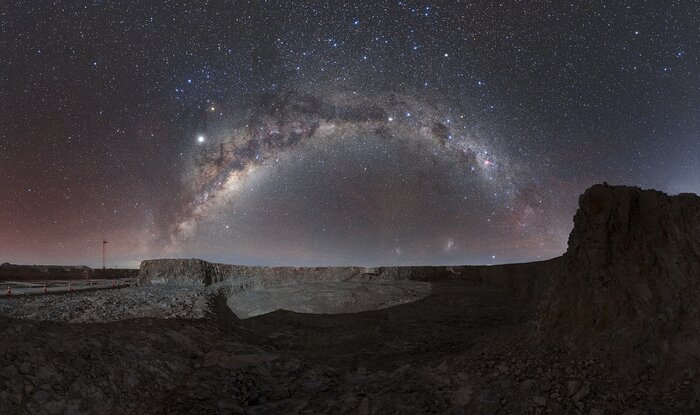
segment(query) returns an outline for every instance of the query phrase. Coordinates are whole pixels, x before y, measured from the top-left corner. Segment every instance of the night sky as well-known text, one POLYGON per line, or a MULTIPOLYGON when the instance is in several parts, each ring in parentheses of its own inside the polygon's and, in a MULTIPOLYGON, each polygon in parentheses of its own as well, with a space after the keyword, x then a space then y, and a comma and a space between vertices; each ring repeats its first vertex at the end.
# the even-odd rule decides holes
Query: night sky
POLYGON ((6 0, 0 6, 0 262, 101 265, 101 238, 108 239, 108 266, 136 266, 141 259, 157 257, 196 257, 229 263, 303 265, 486 264, 544 259, 564 253, 579 194, 595 182, 636 185, 672 193, 700 191, 700 1, 452 1, 446 2, 390 1, 66 1, 6 0))

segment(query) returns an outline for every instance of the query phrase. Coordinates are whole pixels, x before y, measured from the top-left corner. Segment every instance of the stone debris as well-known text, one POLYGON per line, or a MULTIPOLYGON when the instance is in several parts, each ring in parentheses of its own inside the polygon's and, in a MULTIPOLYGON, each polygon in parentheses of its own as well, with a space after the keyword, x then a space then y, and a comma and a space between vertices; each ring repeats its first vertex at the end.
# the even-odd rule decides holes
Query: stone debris
POLYGON ((0 315, 21 319, 60 321, 77 323, 102 322, 145 317, 160 318, 178 318, 197 319, 206 317, 208 301, 214 290, 204 287, 189 287, 168 285, 158 286, 134 286, 123 288, 69 293, 71 294, 25 296, 8 299, 0 299, 0 315))
POLYGON ((534 396, 532 399, 535 404, 539 406, 546 406, 547 404, 547 398, 540 396, 534 396))
POLYGON ((527 303, 480 286, 461 292, 459 285, 436 283, 436 294, 418 303, 405 304, 406 310, 387 309, 366 313, 329 316, 279 312, 240 321, 221 312, 225 299, 207 305, 214 318, 121 320, 105 324, 70 324, 0 318, 0 383, 0 405, 5 413, 154 413, 279 413, 300 412, 323 413, 460 413, 523 414, 568 413, 586 415, 637 413, 696 413, 700 408, 696 371, 670 374, 645 364, 620 373, 619 362, 580 353, 566 347, 530 345, 527 326, 517 324, 519 312, 527 303), (410 331, 417 323, 431 330, 410 331), (464 330, 460 318, 474 322, 464 330), (514 306, 488 309, 485 304, 514 306), (452 312, 445 311, 444 304, 452 304, 452 312), (373 329, 366 329, 370 315, 373 329), (492 317, 501 316, 494 326, 492 317))
POLYGON ((583 399, 589 395, 590 391, 590 387, 589 385, 585 385, 579 389, 572 397, 572 401, 577 402, 583 399))

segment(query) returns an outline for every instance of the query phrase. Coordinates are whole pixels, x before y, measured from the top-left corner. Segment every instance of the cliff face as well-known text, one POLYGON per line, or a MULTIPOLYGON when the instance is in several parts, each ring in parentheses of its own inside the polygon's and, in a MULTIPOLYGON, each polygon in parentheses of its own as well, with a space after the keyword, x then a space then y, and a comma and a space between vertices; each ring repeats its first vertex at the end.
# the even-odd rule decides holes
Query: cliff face
POLYGON ((457 280, 468 280, 505 289, 535 299, 548 283, 549 279, 558 274, 561 262, 560 257, 548 261, 494 266, 464 266, 456 267, 422 266, 383 267, 375 268, 351 267, 273 267, 233 265, 212 263, 197 259, 159 259, 142 261, 139 274, 139 282, 143 284, 157 284, 161 283, 185 285, 207 285, 223 282, 233 291, 274 286, 300 282, 353 281, 384 281, 407 280, 429 281, 450 279, 457 280))
POLYGON ((692 193, 672 196, 653 190, 644 190, 634 187, 595 185, 587 190, 579 199, 579 208, 574 218, 574 228, 569 237, 568 249, 563 258, 563 269, 540 307, 540 335, 545 339, 567 339, 574 347, 602 341, 609 346, 635 347, 648 342, 660 344, 662 349, 687 347, 689 342, 698 347, 700 336, 700 198, 692 193))
POLYGON ((393 267, 373 268, 351 267, 309 267, 305 268, 248 266, 212 263, 197 259, 160 259, 143 261, 140 268, 139 283, 155 283, 207 285, 223 282, 236 291, 251 288, 258 288, 299 282, 393 280, 403 280, 422 279, 436 272, 437 268, 432 270, 428 267, 393 267))

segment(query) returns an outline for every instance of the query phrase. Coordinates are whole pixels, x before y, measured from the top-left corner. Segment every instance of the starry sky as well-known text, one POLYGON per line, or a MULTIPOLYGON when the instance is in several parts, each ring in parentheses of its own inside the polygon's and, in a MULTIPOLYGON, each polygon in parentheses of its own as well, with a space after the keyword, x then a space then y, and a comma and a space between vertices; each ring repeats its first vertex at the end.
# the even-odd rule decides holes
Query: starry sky
POLYGON ((636 185, 672 193, 700 192, 700 2, 696 1, 346 1, 81 1, 7 0, 0 7, 0 262, 101 265, 102 239, 107 238, 107 266, 137 266, 141 259, 157 257, 195 257, 230 263, 284 265, 492 264, 546 259, 564 253, 579 194, 596 182, 636 185))

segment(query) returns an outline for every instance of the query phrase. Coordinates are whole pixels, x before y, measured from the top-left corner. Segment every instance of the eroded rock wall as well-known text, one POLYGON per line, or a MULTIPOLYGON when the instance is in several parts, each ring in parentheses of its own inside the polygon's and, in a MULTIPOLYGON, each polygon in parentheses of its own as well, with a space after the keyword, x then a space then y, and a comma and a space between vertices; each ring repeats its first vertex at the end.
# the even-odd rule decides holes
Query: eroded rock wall
POLYGON ((692 194, 669 196, 661 192, 634 187, 594 185, 579 198, 579 208, 574 219, 574 228, 569 237, 568 249, 563 258, 563 269, 540 308, 539 334, 544 340, 562 339, 577 347, 597 346, 630 350, 636 347, 667 351, 700 350, 700 233, 700 198, 692 194))
POLYGON ((234 265, 210 263, 199 259, 163 259, 142 261, 139 278, 141 284, 162 283, 181 285, 197 285, 202 286, 223 283, 224 288, 230 292, 304 282, 357 281, 390 281, 403 280, 430 281, 450 279, 468 280, 506 290, 530 297, 535 300, 558 272, 561 261, 560 257, 546 261, 529 263, 492 266, 462 266, 456 267, 428 266, 380 267, 375 268, 353 267, 270 267, 234 265))
POLYGON ((444 267, 390 267, 374 268, 352 267, 271 267, 235 265, 212 263, 197 259, 159 259, 143 261, 140 268, 139 283, 160 283, 194 285, 209 285, 223 282, 232 283, 237 282, 241 289, 255 288, 299 282, 340 281, 364 281, 409 280, 434 278, 444 271, 444 267))

